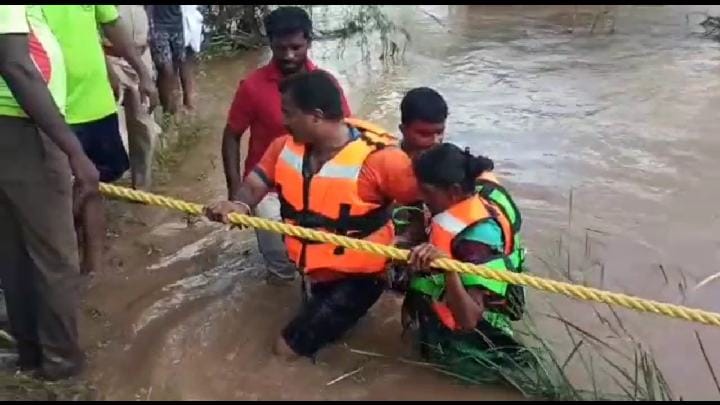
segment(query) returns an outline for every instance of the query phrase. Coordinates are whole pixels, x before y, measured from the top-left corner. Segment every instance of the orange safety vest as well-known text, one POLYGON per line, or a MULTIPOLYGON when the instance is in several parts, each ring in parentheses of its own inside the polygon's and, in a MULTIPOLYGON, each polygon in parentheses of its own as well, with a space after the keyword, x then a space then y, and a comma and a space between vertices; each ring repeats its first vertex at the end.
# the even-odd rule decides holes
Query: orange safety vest
MULTIPOLYGON (((449 209, 433 217, 430 228, 429 242, 452 258, 452 248, 455 238, 465 230, 481 222, 493 219, 501 226, 504 242, 504 256, 512 255, 514 240, 514 231, 508 218, 482 198, 476 194, 471 197, 453 206, 449 209)), ((451 330, 457 330, 458 326, 452 313, 447 305, 439 301, 433 300, 432 308, 442 323, 451 330)), ((503 266, 503 261, 497 261, 496 265, 503 266)))
MULTIPOLYGON (((344 121, 361 132, 361 137, 350 142, 330 160, 326 162, 315 175, 303 175, 303 168, 307 163, 306 146, 293 141, 288 135, 275 168, 275 180, 281 204, 281 216, 286 223, 389 245, 395 240, 389 205, 364 202, 359 196, 357 182, 363 163, 370 154, 380 149, 397 143, 394 137, 380 128, 361 120, 348 118, 344 121)), ((345 273, 377 273, 384 270, 386 259, 382 256, 339 247, 331 244, 319 243, 286 236, 285 241, 289 258, 308 275, 318 269, 330 269, 345 273)))
POLYGON ((510 255, 513 251, 514 245, 512 226, 506 216, 494 207, 477 195, 473 196, 455 205, 449 209, 441 213, 434 216, 431 223, 429 241, 433 245, 447 254, 452 255, 452 244, 456 236, 469 227, 481 222, 493 219, 497 221, 501 228, 503 234, 504 244, 504 255, 510 255))

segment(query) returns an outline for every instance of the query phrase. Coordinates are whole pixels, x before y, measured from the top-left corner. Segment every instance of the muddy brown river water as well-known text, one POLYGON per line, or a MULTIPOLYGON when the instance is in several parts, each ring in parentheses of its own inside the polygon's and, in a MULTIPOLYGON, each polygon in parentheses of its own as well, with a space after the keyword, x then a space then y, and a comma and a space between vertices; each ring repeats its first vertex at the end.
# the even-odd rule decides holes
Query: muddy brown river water
MULTIPOLYGON (((426 6, 393 8, 388 12, 413 36, 403 63, 386 64, 374 57, 365 63, 352 43, 340 57, 335 42, 315 42, 312 54, 318 63, 336 73, 348 93, 355 112, 395 131, 403 92, 412 87, 428 85, 443 93, 450 106, 447 139, 494 158, 501 178, 515 194, 524 216, 524 230, 535 273, 654 299, 720 311, 719 280, 706 279, 720 271, 720 209, 715 203, 720 197, 719 145, 715 112, 720 101, 720 45, 696 35, 699 11, 720 14, 719 6, 613 6, 614 33, 605 34, 610 24, 600 20, 595 35, 589 35, 590 15, 582 7, 573 34, 568 32, 574 6, 426 6)), ((299 289, 264 286, 252 234, 224 229, 156 209, 112 203, 113 225, 107 270, 93 278, 86 297, 84 326, 92 361, 89 377, 107 399, 519 399, 519 394, 504 388, 463 386, 424 367, 400 362, 396 357, 409 355, 399 336, 398 297, 386 296, 345 340, 320 354, 318 364, 277 362, 269 353, 270 344, 299 303, 299 289), (337 376, 359 369, 353 377, 328 385, 337 376), (387 358, 372 357, 353 350, 387 354, 387 358)), ((225 190, 218 145, 227 109, 238 79, 269 57, 263 50, 233 60, 215 60, 203 68, 199 117, 191 127, 202 135, 198 143, 181 155, 181 164, 156 191, 199 202, 222 198, 225 190)), ((650 349, 676 395, 694 399, 718 399, 718 392, 696 341, 695 330, 702 336, 710 363, 720 366, 720 330, 675 320, 618 310, 627 332, 650 349)), ((551 306, 574 324, 614 345, 624 344, 610 338, 589 305, 533 291, 529 297, 541 313, 551 306)), ((545 322, 540 329, 563 350, 570 350, 557 323, 545 322)))

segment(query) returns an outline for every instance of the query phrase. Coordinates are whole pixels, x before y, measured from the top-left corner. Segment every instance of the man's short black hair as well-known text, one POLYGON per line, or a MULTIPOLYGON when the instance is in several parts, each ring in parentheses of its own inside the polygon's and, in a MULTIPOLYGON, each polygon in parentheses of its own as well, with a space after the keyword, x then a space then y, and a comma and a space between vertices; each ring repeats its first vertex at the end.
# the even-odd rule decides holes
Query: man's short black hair
POLYGON ((423 121, 433 123, 442 123, 448 118, 448 107, 442 96, 436 91, 427 87, 419 87, 408 91, 401 101, 400 110, 401 108, 401 122, 406 125, 414 121, 423 121))
POLYGON ((310 72, 299 73, 288 77, 281 82, 280 87, 281 92, 290 96, 298 108, 305 113, 310 113, 316 110, 320 110, 324 113, 324 118, 330 120, 342 120, 344 116, 342 105, 342 95, 337 83, 327 72, 318 69, 310 72))
POLYGON ((302 32, 305 38, 310 40, 312 36, 312 22, 307 12, 302 8, 295 6, 282 6, 272 11, 265 19, 264 22, 267 35, 270 40, 281 37, 294 34, 298 32, 302 32))

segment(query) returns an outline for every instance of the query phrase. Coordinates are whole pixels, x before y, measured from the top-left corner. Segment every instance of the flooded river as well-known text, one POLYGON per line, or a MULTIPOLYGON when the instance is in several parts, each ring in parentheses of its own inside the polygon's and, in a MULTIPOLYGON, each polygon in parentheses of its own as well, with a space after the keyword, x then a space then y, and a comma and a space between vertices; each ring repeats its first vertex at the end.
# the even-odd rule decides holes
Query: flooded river
MULTIPOLYGON (((612 6, 613 23, 600 18, 594 35, 589 34, 592 16, 581 9, 571 34, 573 6, 426 6, 390 9, 391 16, 412 35, 403 64, 387 64, 375 57, 365 62, 352 42, 339 57, 336 42, 315 42, 312 54, 318 63, 336 73, 349 94, 353 111, 394 131, 398 124, 400 99, 407 88, 430 85, 444 95, 450 106, 447 139, 493 158, 501 178, 515 195, 525 218, 524 229, 535 273, 646 297, 720 312, 720 303, 715 296, 720 280, 697 285, 720 270, 720 209, 713 204, 720 196, 720 173, 715 158, 720 152, 715 114, 720 98, 720 45, 697 36, 698 11, 719 15, 719 6, 612 6)), ((251 233, 223 229, 150 208, 113 204, 114 226, 107 270, 92 280, 86 304, 87 345, 92 354, 91 379, 107 399, 506 399, 519 397, 510 389, 463 386, 422 366, 403 363, 396 358, 409 355, 399 335, 398 298, 387 295, 346 339, 321 354, 316 365, 301 361, 289 365, 275 361, 269 352, 272 341, 299 304, 299 288, 267 287, 260 282, 261 269, 251 233), (354 371, 353 376, 329 385, 336 377, 354 371), (382 358, 361 353, 357 350, 388 355, 382 358)), ((156 191, 200 202, 222 198, 225 192, 219 150, 221 130, 235 86, 244 73, 267 60, 267 52, 256 52, 235 60, 216 60, 205 67, 201 83, 201 108, 194 128, 203 138, 182 156, 182 163, 156 191)), ((693 332, 700 332, 711 364, 720 365, 719 331, 671 319, 618 311, 629 334, 647 345, 676 395, 694 399, 717 399, 718 394, 693 332)), ((603 339, 607 331, 588 305, 533 291, 530 298, 540 312, 554 307, 577 326, 603 339)), ((541 328, 548 337, 561 342, 565 332, 550 321, 541 328)))

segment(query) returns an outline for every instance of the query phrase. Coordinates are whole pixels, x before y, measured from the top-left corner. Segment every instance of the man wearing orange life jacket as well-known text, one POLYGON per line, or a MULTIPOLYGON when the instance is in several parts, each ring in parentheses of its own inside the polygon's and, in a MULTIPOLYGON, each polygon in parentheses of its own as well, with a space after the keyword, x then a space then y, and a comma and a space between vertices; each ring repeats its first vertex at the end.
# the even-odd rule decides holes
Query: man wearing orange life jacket
MULTIPOLYGON (((273 188, 277 189, 282 203, 281 211, 284 222, 386 244, 392 244, 395 235, 388 206, 393 200, 406 204, 418 201, 417 183, 396 181, 397 173, 410 173, 412 169, 409 157, 396 146, 394 138, 381 129, 358 120, 343 119, 341 95, 332 78, 322 70, 296 74, 284 80, 281 86, 284 121, 291 134, 277 139, 270 146, 260 162, 236 190, 231 201, 219 202, 208 207, 206 214, 212 220, 227 222, 227 214, 234 212, 245 214, 273 188)), ((309 293, 299 313, 283 330, 275 345, 276 353, 289 357, 303 356, 312 357, 321 348, 339 338, 357 322, 379 298, 384 288, 385 258, 376 255, 340 248, 330 244, 315 243, 286 236, 287 253, 310 282, 309 293)))
MULTIPOLYGON (((413 160, 431 148, 443 142, 448 114, 448 105, 442 96, 432 88, 420 87, 407 91, 400 104, 401 120, 399 129, 403 136, 400 146, 413 160)), ((521 222, 520 212, 509 193, 501 186, 499 181, 492 171, 488 170, 483 172, 476 178, 476 192, 508 217, 514 227, 517 247, 522 249, 522 241, 519 234, 521 222)), ((425 226, 429 218, 422 204, 410 207, 396 207, 393 215, 398 236, 396 241, 399 247, 412 247, 426 240, 425 226)), ((403 264, 391 266, 389 277, 392 289, 405 292, 408 279, 403 264)))

